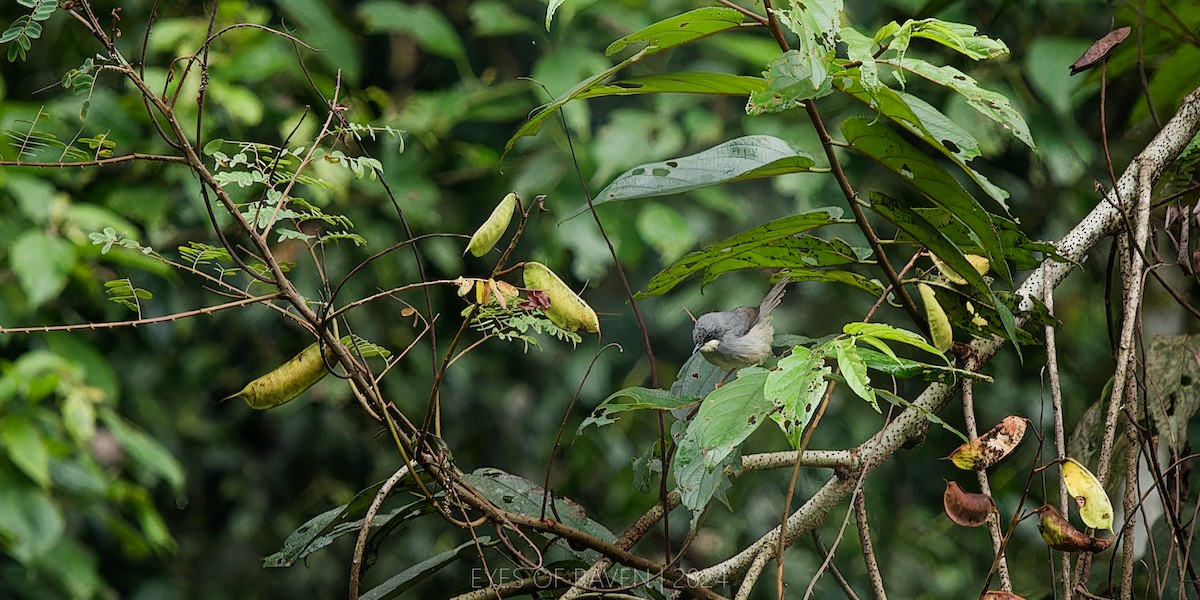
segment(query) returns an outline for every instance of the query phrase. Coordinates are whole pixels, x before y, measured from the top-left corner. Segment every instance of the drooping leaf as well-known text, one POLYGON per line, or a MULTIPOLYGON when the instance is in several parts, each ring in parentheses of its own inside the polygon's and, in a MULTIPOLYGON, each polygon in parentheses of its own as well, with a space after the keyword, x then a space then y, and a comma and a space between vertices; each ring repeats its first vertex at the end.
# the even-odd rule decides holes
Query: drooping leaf
POLYGON ((698 520, 712 498, 721 494, 730 485, 725 469, 733 466, 742 443, 766 421, 774 405, 765 398, 764 391, 768 371, 757 366, 738 370, 738 378, 715 390, 703 401, 697 414, 693 417, 678 444, 671 468, 682 496, 682 503, 692 514, 691 527, 695 528, 698 520))
MULTIPOLYGON (((769 135, 753 135, 733 139, 693 155, 641 165, 623 173, 597 194, 594 204, 599 205, 608 202, 682 193, 714 185, 807 171, 816 163, 811 156, 796 151, 785 141, 769 135)), ((587 210, 586 205, 567 215, 568 220, 587 210)))
POLYGON ((62 537, 66 522, 60 510, 47 494, 5 466, 0 464, 0 506, 5 507, 0 512, 0 549, 23 564, 31 566, 37 560, 49 553, 62 537))
POLYGON ((601 97, 667 93, 677 93, 746 96, 767 86, 763 78, 722 73, 684 72, 682 73, 668 73, 631 78, 591 87, 577 95, 575 99, 587 99, 601 97))
POLYGON ((843 326, 843 331, 846 335, 866 337, 892 341, 900 343, 923 350, 940 358, 950 364, 948 360, 943 353, 933 346, 922 336, 914 332, 882 323, 849 322, 843 326))
POLYGON ((917 286, 925 311, 925 315, 934 347, 943 352, 949 350, 953 344, 953 328, 944 310, 938 302, 933 289, 926 283, 920 282, 917 286))
POLYGON ((985 116, 998 123, 1037 154, 1037 149, 1025 120, 1004 95, 981 87, 975 79, 950 66, 938 66, 917 58, 907 56, 901 61, 896 61, 893 66, 909 71, 937 84, 948 88, 960 94, 969 105, 985 116))
POLYGON ((877 412, 881 412, 879 407, 874 388, 870 387, 870 379, 865 362, 851 339, 843 339, 833 344, 839 368, 849 388, 857 395, 868 402, 877 412))
POLYGON ((1155 336, 1146 355, 1146 369, 1147 391, 1146 406, 1149 417, 1164 443, 1175 452, 1182 452, 1188 442, 1188 426, 1200 405, 1200 334, 1176 336, 1155 336))
POLYGON ((784 217, 730 237, 702 250, 690 253, 666 269, 655 275, 647 285, 647 290, 638 295, 644 297, 665 293, 686 279, 707 269, 714 264, 750 251, 776 243, 788 237, 826 225, 840 222, 839 215, 833 213, 838 209, 825 209, 784 217))
POLYGON ((919 377, 926 381, 945 383, 953 383, 956 379, 965 378, 986 382, 993 382, 992 378, 983 374, 956 368, 920 362, 902 357, 895 357, 867 348, 859 348, 859 353, 868 367, 881 372, 887 375, 899 378, 908 378, 919 377))

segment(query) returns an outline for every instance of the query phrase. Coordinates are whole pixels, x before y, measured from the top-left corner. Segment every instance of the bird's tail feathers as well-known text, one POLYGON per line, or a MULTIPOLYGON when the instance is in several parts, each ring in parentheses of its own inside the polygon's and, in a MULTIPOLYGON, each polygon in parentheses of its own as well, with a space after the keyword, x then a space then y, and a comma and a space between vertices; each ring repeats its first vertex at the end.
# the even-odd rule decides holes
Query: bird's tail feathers
POLYGON ((790 281, 789 276, 785 276, 773 286, 773 287, 765 296, 759 308, 759 312, 760 318, 766 317, 775 308, 780 305, 783 296, 787 285, 790 281))

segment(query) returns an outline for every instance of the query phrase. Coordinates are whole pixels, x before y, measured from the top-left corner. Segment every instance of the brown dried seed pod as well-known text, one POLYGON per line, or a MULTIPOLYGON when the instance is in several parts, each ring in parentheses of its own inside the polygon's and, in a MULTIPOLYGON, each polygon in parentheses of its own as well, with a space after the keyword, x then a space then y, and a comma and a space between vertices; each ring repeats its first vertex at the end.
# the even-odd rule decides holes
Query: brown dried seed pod
POLYGON ((943 499, 945 512, 950 519, 957 524, 968 527, 975 527, 986 523, 989 515, 996 510, 993 499, 986 494, 965 492, 956 482, 947 481, 943 499))
POLYGON ((1112 31, 1092 45, 1075 63, 1070 66, 1070 74, 1074 75, 1092 67, 1106 59, 1116 46, 1122 43, 1131 33, 1131 28, 1127 26, 1112 31))

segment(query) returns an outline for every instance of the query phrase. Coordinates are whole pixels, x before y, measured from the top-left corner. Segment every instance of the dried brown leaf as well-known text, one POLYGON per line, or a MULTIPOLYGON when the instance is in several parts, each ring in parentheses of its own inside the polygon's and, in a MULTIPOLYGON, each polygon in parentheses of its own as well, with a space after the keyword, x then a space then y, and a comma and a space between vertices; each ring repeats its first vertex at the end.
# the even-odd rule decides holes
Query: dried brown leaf
POLYGON ((1106 59, 1116 47, 1124 41, 1131 33, 1131 28, 1127 26, 1112 31, 1092 45, 1075 63, 1070 66, 1070 74, 1074 75, 1093 67, 1106 59))

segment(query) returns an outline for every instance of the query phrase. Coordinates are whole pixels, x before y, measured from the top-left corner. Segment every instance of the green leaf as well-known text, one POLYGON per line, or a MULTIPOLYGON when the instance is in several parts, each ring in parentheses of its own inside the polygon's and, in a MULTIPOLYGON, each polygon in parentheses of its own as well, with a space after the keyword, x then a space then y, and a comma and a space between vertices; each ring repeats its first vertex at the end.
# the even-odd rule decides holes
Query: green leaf
POLYGON ((839 37, 847 46, 847 56, 849 60, 859 62, 858 70, 860 75, 857 79, 869 95, 873 97, 880 88, 884 87, 879 80, 878 69, 874 56, 876 43, 873 39, 869 38, 852 27, 844 27, 840 30, 839 37))
MULTIPOLYGON (((991 215, 941 166, 907 142, 884 124, 857 117, 842 122, 842 133, 854 149, 878 162, 935 204, 944 208, 974 234, 973 239, 983 250, 982 254, 988 257, 997 273, 1006 281, 1011 282, 1011 274, 1003 258, 1003 247, 991 215)), ((961 273, 957 265, 951 264, 955 271, 961 273)))
POLYGON ((40 230, 32 229, 21 234, 13 241, 9 254, 10 267, 17 276, 17 280, 32 306, 38 306, 57 296, 66 285, 69 273, 75 262, 75 250, 72 244, 62 239, 50 236, 40 230))
POLYGON ((738 370, 738 379, 714 390, 703 402, 678 443, 671 469, 681 492, 683 505, 692 513, 691 526, 694 531, 701 515, 712 498, 720 494, 730 485, 724 469, 733 466, 741 445, 763 423, 775 407, 763 394, 768 371, 757 367, 738 370))
POLYGON ((779 219, 730 237, 702 250, 688 254, 671 266, 654 276, 647 285, 647 290, 638 296, 642 297, 663 294, 688 278, 708 268, 717 263, 750 251, 777 243, 786 238, 825 225, 840 222, 839 218, 828 209, 793 215, 779 219))
POLYGON ((599 97, 620 96, 665 93, 678 93, 747 96, 766 87, 766 82, 763 78, 722 73, 683 72, 637 77, 594 86, 577 95, 575 99, 586 99, 599 97))
POLYGON ((977 28, 971 25, 930 18, 912 23, 911 32, 912 37, 928 39, 958 52, 974 60, 991 59, 1006 55, 1010 51, 1003 41, 995 40, 983 35, 977 35, 977 28))
POLYGON ((871 387, 866 364, 852 340, 844 339, 836 341, 832 345, 836 354, 839 369, 849 388, 857 395, 870 403, 877 412, 881 412, 876 398, 875 389, 871 387))
POLYGON ((861 336, 892 341, 904 344, 920 349, 937 356, 950 364, 945 355, 934 347, 921 335, 911 331, 880 323, 851 322, 844 325, 843 333, 853 336, 861 336))
MULTIPOLYGON (((1064 260, 1051 243, 1034 241, 1027 237, 1013 220, 992 213, 992 221, 997 227, 997 233, 1001 240, 1005 258, 1014 262, 1017 269, 1036 269, 1045 259, 1064 260)), ((986 250, 973 241, 974 235, 965 225, 955 219, 951 213, 942 207, 926 207, 913 209, 934 226, 966 253, 984 255, 986 250)))
POLYGON ((465 58, 466 54, 463 43, 454 28, 434 6, 429 4, 407 4, 391 0, 373 0, 360 4, 355 13, 363 22, 366 33, 396 33, 411 36, 421 48, 431 53, 442 57, 456 60, 465 58))
POLYGON ((545 27, 548 32, 550 29, 553 18, 558 9, 566 0, 548 0, 545 22, 545 27))
POLYGON ((825 363, 824 356, 803 346, 795 346, 790 355, 779 360, 776 369, 769 372, 764 388, 765 399, 780 408, 769 417, 778 424, 794 450, 798 449, 804 432, 824 395, 829 384, 825 377, 832 371, 825 363))
POLYGON ((432 556, 400 572, 378 586, 367 591, 360 596, 360 600, 388 600, 397 596, 454 561, 467 557, 476 557, 478 552, 477 546, 487 546, 497 543, 486 536, 471 541, 465 542, 457 547, 432 556))
POLYGON ((833 57, 832 52, 824 53, 816 59, 797 50, 791 50, 770 61, 763 73, 766 83, 765 89, 751 93, 746 109, 747 113, 754 116, 785 111, 798 107, 803 101, 822 97, 832 93, 832 77, 830 73, 833 57))
POLYGON ((926 248, 963 277, 976 291, 981 296, 986 297, 991 294, 988 284, 966 258, 965 254, 954 242, 947 238, 941 229, 935 226, 907 205, 884 194, 872 191, 869 195, 872 210, 879 214, 892 223, 910 237, 926 248))
POLYGON ((727 374, 727 370, 719 368, 706 360, 699 352, 694 352, 679 370, 671 388, 672 395, 676 397, 691 397, 702 398, 711 393, 727 374))
POLYGON ((698 403, 702 398, 687 396, 679 396, 667 390, 632 387, 617 391, 604 400, 578 427, 577 434, 589 425, 604 426, 616 422, 612 415, 624 412, 646 410, 671 411, 698 403))
POLYGON ((740 26, 745 17, 740 11, 724 7, 707 7, 693 10, 658 22, 612 42, 605 50, 605 56, 611 56, 638 42, 647 41, 647 48, 657 48, 661 50, 685 44, 716 33, 740 26))
MULTIPOLYGON (((920 362, 867 348, 859 348, 858 352, 868 368, 881 372, 889 376, 905 379, 919 377, 926 381, 952 384, 959 378, 966 378, 989 383, 994 382, 991 377, 978 373, 956 368, 920 362)), ((877 394, 883 390, 876 388, 877 394)), ((865 340, 870 338, 859 338, 865 340)))
POLYGON ((970 441, 964 434, 926 408, 912 403, 905 399, 885 389, 876 389, 876 393, 890 403, 901 408, 910 408, 920 413, 930 422, 938 425, 966 442, 970 441))
POLYGON ((1188 424, 1200 406, 1200 366, 1196 358, 1200 353, 1200 334, 1174 336, 1155 335, 1146 356, 1146 378, 1148 382, 1146 404, 1149 417, 1169 448, 1176 452, 1186 447, 1188 424))
POLYGON ((156 440, 106 406, 100 410, 100 418, 110 430, 125 452, 137 463, 149 471, 163 478, 171 487, 178 497, 183 497, 185 477, 182 466, 176 458, 172 455, 156 440))
POLYGON ((772 245, 760 247, 717 262, 710 266, 706 273, 705 283, 715 279, 717 275, 730 271, 748 268, 788 268, 805 269, 852 264, 862 264, 871 263, 859 256, 858 252, 847 243, 839 238, 828 240, 812 235, 802 234, 781 239, 772 245))
POLYGON ((5 448, 8 458, 33 481, 43 488, 47 488, 50 484, 49 453, 43 434, 34 420, 23 415, 9 414, 0 419, 0 442, 5 448))
MULTIPOLYGON (((912 57, 906 57, 891 64, 895 67, 909 71, 961 94, 969 105, 985 116, 995 121, 1008 130, 1019 140, 1024 143, 1037 155, 1037 149, 1025 120, 1004 95, 980 87, 975 79, 950 66, 937 66, 920 59, 912 57)), ((889 62, 882 60, 878 62, 889 62)))
MULTIPOLYGON (((809 171, 815 162, 811 156, 796 151, 785 141, 769 135, 753 135, 733 139, 693 155, 641 165, 623 173, 597 194, 594 204, 598 205, 609 202, 682 193, 719 184, 743 181, 785 174, 809 171)), ((587 210, 586 205, 572 212, 565 219, 571 219, 587 210)))

